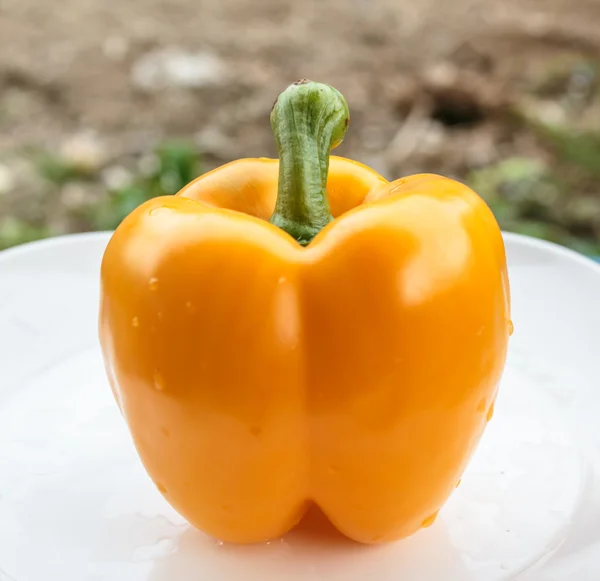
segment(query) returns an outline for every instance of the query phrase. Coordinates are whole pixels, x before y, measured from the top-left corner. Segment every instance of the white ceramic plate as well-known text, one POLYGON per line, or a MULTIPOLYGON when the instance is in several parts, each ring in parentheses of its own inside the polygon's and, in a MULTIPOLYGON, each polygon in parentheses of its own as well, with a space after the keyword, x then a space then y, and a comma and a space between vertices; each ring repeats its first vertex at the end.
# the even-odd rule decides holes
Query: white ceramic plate
POLYGON ((402 542, 380 547, 361 547, 333 535, 311 536, 301 529, 276 542, 245 548, 222 545, 191 528, 167 505, 144 472, 105 379, 97 338, 98 279, 100 262, 109 234, 65 236, 0 253, 0 581, 491 581, 519 579, 530 581, 598 581, 600 574, 600 266, 565 249, 524 237, 506 235, 512 291, 515 329, 495 415, 462 482, 433 526, 402 542))

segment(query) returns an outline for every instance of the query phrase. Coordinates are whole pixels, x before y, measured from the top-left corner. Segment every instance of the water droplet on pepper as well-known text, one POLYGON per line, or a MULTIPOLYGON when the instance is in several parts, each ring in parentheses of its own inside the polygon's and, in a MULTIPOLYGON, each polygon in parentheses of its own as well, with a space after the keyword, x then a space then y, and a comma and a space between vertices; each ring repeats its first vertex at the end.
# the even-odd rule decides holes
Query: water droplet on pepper
POLYGON ((438 511, 436 511, 436 512, 426 518, 422 523, 421 528, 427 528, 433 525, 438 515, 438 511))
POLYGON ((149 213, 150 216, 155 216, 161 214, 163 214, 169 211, 169 208, 164 206, 160 206, 162 207, 152 208, 149 213))
POLYGON ((490 406, 488 410, 486 418, 487 422, 489 422, 492 418, 494 414, 495 403, 493 402, 490 406))
POLYGON ((165 387, 164 380, 161 374, 157 371, 154 374, 154 386, 157 391, 164 391, 165 387))

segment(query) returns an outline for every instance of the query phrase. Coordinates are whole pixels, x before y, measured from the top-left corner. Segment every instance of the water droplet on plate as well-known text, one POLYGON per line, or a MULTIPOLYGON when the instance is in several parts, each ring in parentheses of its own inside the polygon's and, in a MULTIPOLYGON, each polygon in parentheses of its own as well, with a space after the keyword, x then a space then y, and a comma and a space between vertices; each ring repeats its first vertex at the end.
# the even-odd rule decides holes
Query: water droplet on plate
POLYGON ((150 291, 156 291, 158 288, 158 278, 154 277, 151 277, 149 281, 149 287, 150 291))

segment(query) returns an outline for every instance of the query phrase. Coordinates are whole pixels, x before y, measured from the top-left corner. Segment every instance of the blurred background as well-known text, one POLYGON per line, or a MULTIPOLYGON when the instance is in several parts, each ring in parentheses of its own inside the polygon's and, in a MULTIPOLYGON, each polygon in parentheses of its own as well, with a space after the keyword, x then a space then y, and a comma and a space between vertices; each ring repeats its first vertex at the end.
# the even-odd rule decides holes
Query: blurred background
POLYGON ((504 229, 556 241, 591 255, 600 255, 600 0, 589 0, 107 0, 0 0, 0 248, 63 233, 114 228, 129 211, 151 196, 173 193, 199 174, 238 157, 276 156, 268 118, 276 94, 295 79, 305 77, 333 84, 342 91, 350 105, 352 119, 348 138, 336 153, 365 162, 390 179, 417 172, 442 173, 465 181, 487 200, 504 229))

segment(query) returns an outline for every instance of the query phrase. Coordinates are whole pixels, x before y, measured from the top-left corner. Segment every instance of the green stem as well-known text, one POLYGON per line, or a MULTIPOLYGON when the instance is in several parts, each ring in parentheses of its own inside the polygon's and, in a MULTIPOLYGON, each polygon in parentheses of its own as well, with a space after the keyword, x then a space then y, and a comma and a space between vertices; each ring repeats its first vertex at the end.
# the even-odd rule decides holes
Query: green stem
POLYGON ((326 189, 330 151, 342 142, 349 123, 348 107, 342 95, 335 89, 327 85, 302 79, 291 85, 279 95, 271 113, 271 126, 276 142, 280 161, 279 168, 278 194, 275 209, 270 222, 287 232, 303 246, 309 244, 319 231, 332 220, 326 189))

